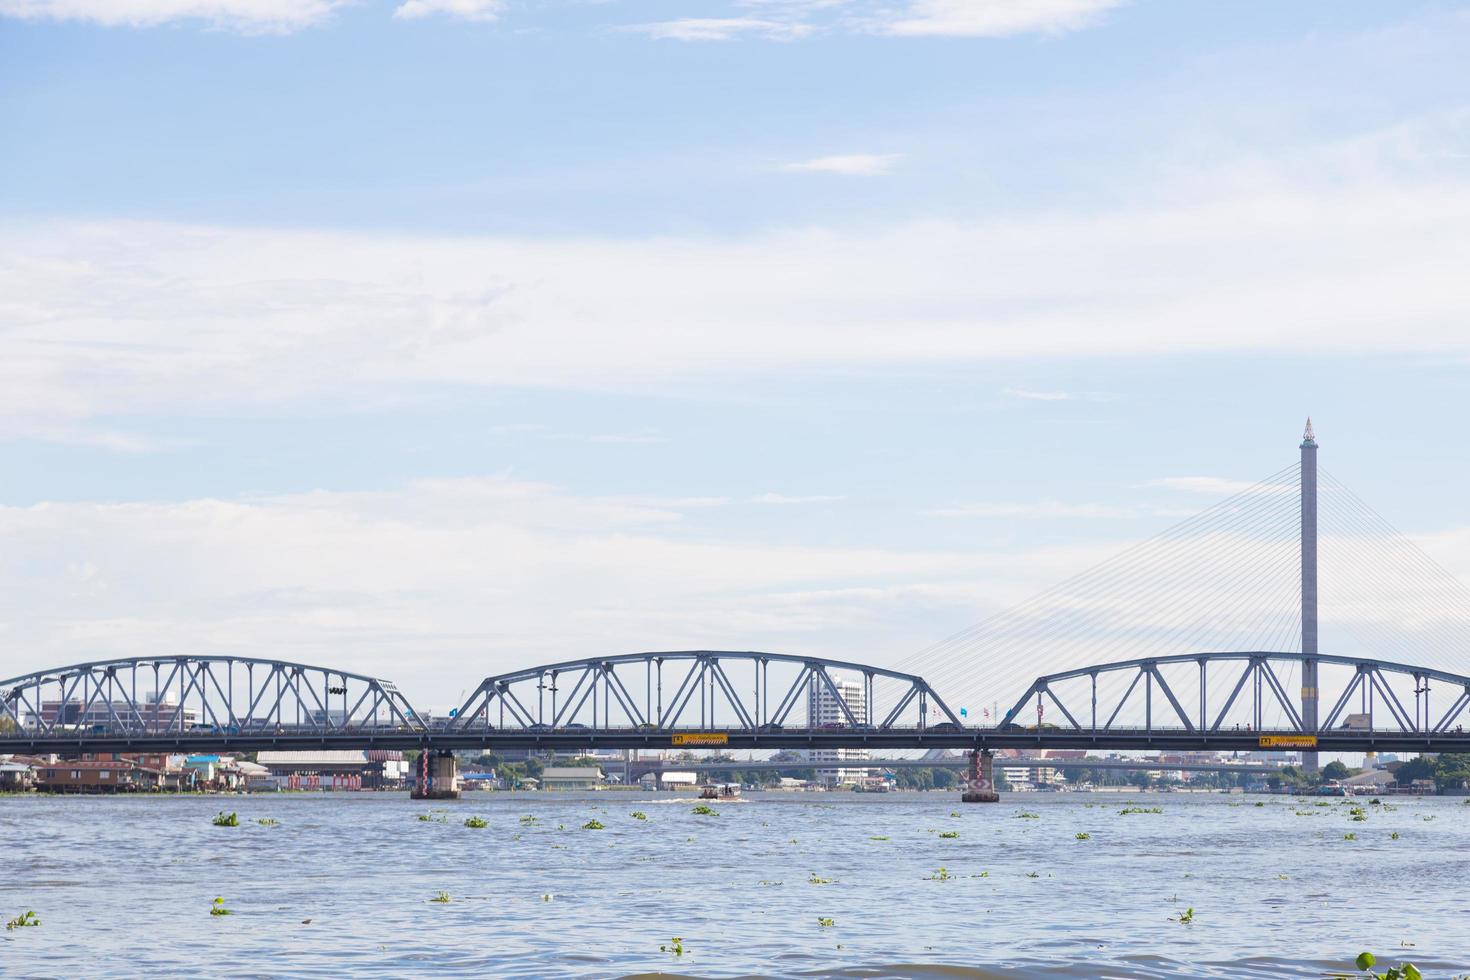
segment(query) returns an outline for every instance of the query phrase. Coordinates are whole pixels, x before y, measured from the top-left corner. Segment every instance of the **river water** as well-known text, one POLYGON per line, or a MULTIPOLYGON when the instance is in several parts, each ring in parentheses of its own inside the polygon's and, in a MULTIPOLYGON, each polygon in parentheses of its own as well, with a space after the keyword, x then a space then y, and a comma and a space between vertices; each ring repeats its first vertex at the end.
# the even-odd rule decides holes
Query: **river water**
POLYGON ((960 805, 953 794, 760 794, 695 815, 694 800, 650 793, 485 793, 430 808, 397 794, 73 798, 0 797, 0 912, 7 918, 33 908, 43 925, 0 932, 0 974, 7 976, 450 976, 607 977, 659 972, 698 976, 1321 977, 1368 948, 1387 960, 1411 959, 1430 977, 1470 972, 1470 807, 1455 799, 1389 799, 1393 809, 1356 802, 1168 794, 1024 794, 990 805, 960 805), (241 827, 215 828, 210 820, 220 806, 240 812, 241 827), (210 916, 216 896, 234 914, 210 916), (684 954, 659 951, 677 935, 684 954), (489 821, 483 830, 463 825, 470 815, 489 821), (1367 820, 1352 820, 1350 805, 1363 805, 1367 820), (1128 803, 1162 813, 1121 813, 1128 803))

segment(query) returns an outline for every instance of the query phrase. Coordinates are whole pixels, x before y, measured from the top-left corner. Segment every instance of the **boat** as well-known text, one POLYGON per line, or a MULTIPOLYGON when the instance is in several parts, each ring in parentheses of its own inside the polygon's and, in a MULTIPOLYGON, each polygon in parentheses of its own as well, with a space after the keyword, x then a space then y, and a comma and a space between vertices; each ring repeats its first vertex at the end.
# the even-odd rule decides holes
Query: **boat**
POLYGON ((735 784, 705 784, 701 789, 700 798, 708 800, 731 800, 740 798, 740 787, 735 784))

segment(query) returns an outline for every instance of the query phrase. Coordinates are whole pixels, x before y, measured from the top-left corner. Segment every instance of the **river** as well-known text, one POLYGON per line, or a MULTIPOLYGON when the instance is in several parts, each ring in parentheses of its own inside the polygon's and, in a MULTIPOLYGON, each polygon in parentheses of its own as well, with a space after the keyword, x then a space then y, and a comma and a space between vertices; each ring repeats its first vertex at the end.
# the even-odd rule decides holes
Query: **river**
POLYGON ((1388 798, 1390 807, 1355 801, 1174 794, 1015 794, 993 805, 961 805, 953 794, 751 794, 746 801, 713 803, 714 815, 693 813, 697 801, 652 793, 484 793, 429 807, 398 794, 268 795, 233 797, 1 797, 0 918, 35 909, 42 925, 0 932, 0 974, 25 977, 252 976, 426 976, 610 977, 658 971, 697 976, 980 977, 1320 977, 1369 948, 1384 962, 1410 959, 1430 977, 1470 971, 1470 806, 1457 799, 1388 798), (210 820, 221 807, 239 813, 239 827, 214 827, 210 820), (216 896, 232 915, 210 915, 216 896))

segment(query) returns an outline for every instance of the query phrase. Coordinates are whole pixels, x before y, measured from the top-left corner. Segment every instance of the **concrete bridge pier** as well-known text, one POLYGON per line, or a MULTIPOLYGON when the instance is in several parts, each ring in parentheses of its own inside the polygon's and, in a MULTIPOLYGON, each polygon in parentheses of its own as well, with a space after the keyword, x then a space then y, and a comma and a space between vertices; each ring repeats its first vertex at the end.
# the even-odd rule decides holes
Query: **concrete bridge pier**
POLYGON ((990 803, 999 802, 999 795, 995 788, 993 772, 993 754, 990 749, 972 750, 969 754, 969 766, 965 778, 966 788, 962 795, 962 803, 990 803))
POLYGON ((411 793, 411 800, 434 800, 459 799, 460 793, 457 766, 457 761, 452 752, 424 749, 419 755, 414 787, 411 793))

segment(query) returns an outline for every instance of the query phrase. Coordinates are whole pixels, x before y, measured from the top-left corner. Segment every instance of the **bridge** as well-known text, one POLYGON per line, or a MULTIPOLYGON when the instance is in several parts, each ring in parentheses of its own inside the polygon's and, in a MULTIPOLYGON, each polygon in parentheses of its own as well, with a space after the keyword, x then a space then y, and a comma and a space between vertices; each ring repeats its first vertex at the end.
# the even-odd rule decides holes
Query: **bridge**
MULTIPOLYGON (((525 749, 568 752, 597 748, 799 749, 812 752, 814 764, 835 767, 845 750, 960 749, 979 759, 998 749, 1302 751, 1309 767, 1319 752, 1470 752, 1470 675, 1400 659, 1326 653, 1318 649, 1318 449, 1309 423, 1291 496, 1278 478, 1231 499, 1180 527, 1238 538, 1264 520, 1293 533, 1292 562, 1273 552, 1274 569, 1294 565, 1299 577, 1290 620, 1274 619, 1270 636, 1282 636, 1278 620, 1301 630, 1295 648, 1181 650, 1177 631, 1152 641, 1130 632, 1109 646, 1097 610, 1116 614, 1120 596, 1085 579, 1022 645, 997 629, 968 631, 920 655, 925 672, 783 653, 705 650, 627 653, 565 661, 486 677, 446 718, 419 712, 392 681, 333 668, 265 658, 178 655, 100 660, 32 672, 0 681, 0 753, 183 752, 332 748, 414 748, 439 757, 455 749, 525 749), (974 719, 962 705, 983 681, 994 692, 1026 667, 1077 659, 1063 646, 1069 635, 1085 637, 1088 651, 1155 646, 1147 655, 1086 662, 1030 679, 1005 713, 974 719), (983 640, 1000 652, 986 661, 973 654, 983 640), (928 667, 941 671, 940 684, 924 678, 928 667)), ((1157 604, 1155 579, 1184 593, 1175 616, 1206 622, 1220 618, 1220 606, 1195 603, 1188 588, 1226 566, 1219 555, 1206 554, 1188 574, 1157 565, 1170 531, 1133 552, 1155 562, 1125 581, 1128 591, 1157 604)), ((1265 570, 1245 568, 1257 596, 1263 592, 1265 570)), ((1117 564, 1105 563, 1097 577, 1119 577, 1117 564)))
POLYGON ((1470 751, 1470 677, 1384 661, 1291 652, 1212 652, 1104 664, 1043 676, 1033 682, 997 725, 968 725, 925 680, 917 676, 856 663, 760 652, 675 651, 569 661, 487 678, 450 717, 425 720, 392 682, 327 668, 270 660, 227 657, 140 658, 84 663, 0 681, 0 751, 30 753, 249 751, 292 748, 525 749, 567 752, 596 748, 869 749, 1004 749, 1171 750, 1470 751), (1320 695, 1332 706, 1317 725, 1308 725, 1282 679, 1288 669, 1317 669, 1320 695))
MULTIPOLYGON (((1022 756, 997 759, 1004 768, 1019 768, 1031 770, 1073 768, 1099 771, 1134 772, 1157 770, 1266 776, 1280 773, 1279 767, 1262 763, 1221 761, 1207 762, 1165 762, 1156 758, 1116 759, 1065 759, 1022 756)), ((816 768, 816 764, 806 761, 760 759, 747 761, 702 758, 691 760, 667 759, 636 759, 626 765, 631 779, 636 779, 647 773, 690 772, 713 775, 729 773, 767 772, 816 768)), ((967 755, 952 755, 939 758, 870 758, 845 765, 873 771, 894 771, 908 769, 967 769, 971 763, 967 755)))

